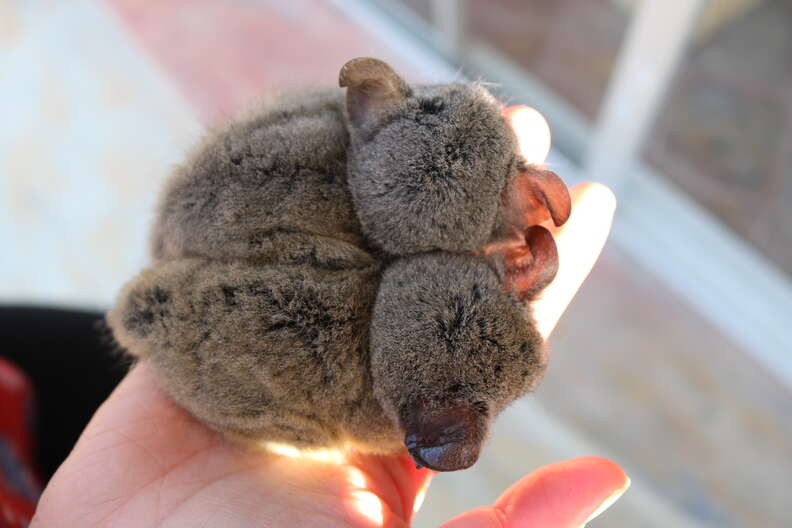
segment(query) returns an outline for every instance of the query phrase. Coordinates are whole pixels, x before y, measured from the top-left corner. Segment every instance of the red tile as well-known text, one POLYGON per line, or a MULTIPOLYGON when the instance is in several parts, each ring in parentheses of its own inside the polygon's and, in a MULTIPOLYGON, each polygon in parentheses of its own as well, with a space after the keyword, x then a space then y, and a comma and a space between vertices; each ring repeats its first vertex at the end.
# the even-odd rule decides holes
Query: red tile
POLYGON ((173 0, 166 2, 150 0, 105 0, 117 13, 132 35, 180 88, 204 121, 213 123, 228 118, 244 107, 268 93, 308 85, 335 83, 340 66, 350 58, 362 55, 372 55, 388 60, 398 59, 381 42, 321 0, 304 0, 248 2, 236 2, 228 0, 173 0))

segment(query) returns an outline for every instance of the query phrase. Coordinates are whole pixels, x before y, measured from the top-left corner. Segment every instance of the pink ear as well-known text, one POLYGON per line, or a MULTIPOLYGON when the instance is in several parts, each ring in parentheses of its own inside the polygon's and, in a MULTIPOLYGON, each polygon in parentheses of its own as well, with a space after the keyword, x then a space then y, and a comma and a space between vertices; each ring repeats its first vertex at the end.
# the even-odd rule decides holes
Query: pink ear
POLYGON ((552 235, 548 230, 541 226, 532 226, 525 235, 525 244, 510 247, 501 254, 504 261, 505 272, 504 286, 506 290, 515 294, 521 301, 530 300, 550 283, 554 278, 558 269, 558 255, 556 245, 552 235))
POLYGON ((542 224, 550 218, 557 227, 566 222, 571 213, 571 200, 566 185, 554 172, 543 169, 537 166, 522 164, 507 184, 502 195, 503 212, 501 222, 496 231, 495 236, 500 239, 513 237, 516 233, 521 236, 531 226, 542 224))
MULTIPOLYGON (((509 192, 516 195, 507 198, 521 210, 521 214, 525 215, 523 222, 516 222, 523 227, 527 227, 540 223, 546 219, 546 213, 549 213, 555 225, 559 226, 566 222, 571 212, 571 201, 566 186, 558 175, 537 165, 525 163, 519 167, 520 174, 514 180, 509 192), (536 209, 543 209, 547 211, 541 211, 536 209)), ((504 107, 502 114, 515 127, 514 117, 520 112, 529 108, 522 105, 504 107)), ((549 149, 549 128, 546 140, 549 149)), ((519 138, 521 131, 515 130, 519 138)))
POLYGON ((521 174, 518 178, 518 182, 523 184, 521 192, 531 192, 540 205, 548 210, 555 225, 559 226, 565 223, 571 214, 571 201, 567 187, 558 175, 551 171, 529 165, 520 169, 521 174))

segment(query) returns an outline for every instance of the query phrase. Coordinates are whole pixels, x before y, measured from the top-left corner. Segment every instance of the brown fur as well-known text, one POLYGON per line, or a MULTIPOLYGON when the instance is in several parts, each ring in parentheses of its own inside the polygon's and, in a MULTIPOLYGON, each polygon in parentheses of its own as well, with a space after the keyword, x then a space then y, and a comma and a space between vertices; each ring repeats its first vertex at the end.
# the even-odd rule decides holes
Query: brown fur
MULTIPOLYGON (((152 365, 164 389, 180 404, 211 427, 244 442, 276 441, 311 448, 351 444, 364 451, 391 453, 404 449, 405 436, 438 423, 437 413, 464 417, 476 446, 485 436, 490 420, 511 401, 536 385, 544 369, 542 343, 526 307, 504 289, 503 266, 472 254, 490 241, 504 217, 502 194, 520 161, 515 139, 494 99, 479 85, 406 86, 383 62, 356 58, 341 72, 345 91, 330 89, 296 94, 271 101, 208 137, 176 172, 163 194, 152 236, 152 265, 125 286, 107 318, 118 342, 132 355, 152 365)), ((438 469, 460 469, 476 460, 455 455, 454 461, 437 462, 438 469)))

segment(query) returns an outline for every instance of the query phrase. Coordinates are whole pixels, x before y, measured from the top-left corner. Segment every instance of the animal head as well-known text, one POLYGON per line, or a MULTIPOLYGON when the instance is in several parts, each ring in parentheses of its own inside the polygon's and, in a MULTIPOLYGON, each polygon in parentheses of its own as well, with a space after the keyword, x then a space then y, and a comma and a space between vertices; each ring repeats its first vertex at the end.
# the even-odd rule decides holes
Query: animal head
POLYGON ((540 224, 550 220, 560 226, 569 217, 571 204, 565 184, 552 172, 527 164, 520 154, 516 137, 495 98, 480 84, 409 86, 385 62, 363 57, 349 62, 341 69, 340 84, 347 88, 346 105, 351 144, 349 155, 349 184, 360 223, 367 238, 381 250, 398 258, 384 272, 374 310, 371 331, 371 363, 377 398, 405 434, 405 444, 417 464, 444 471, 467 468, 475 462, 492 418, 509 403, 535 386, 542 376, 546 362, 542 339, 524 306, 555 277, 558 261, 553 235, 540 224))
POLYGON ((346 106, 351 142, 349 157, 349 183, 362 229, 371 242, 389 254, 400 256, 438 250, 460 252, 481 250, 494 240, 509 238, 542 221, 550 214, 557 225, 564 222, 569 213, 569 201, 565 185, 556 177, 536 177, 520 154, 516 137, 503 114, 503 106, 480 84, 408 85, 384 62, 371 58, 358 58, 347 62, 340 71, 339 84, 346 89, 346 106))
POLYGON ((534 388, 544 373, 546 360, 541 337, 535 327, 527 321, 524 307, 515 297, 504 294, 502 280, 484 259, 441 252, 405 257, 397 260, 384 272, 373 312, 370 335, 371 364, 375 395, 385 411, 403 432, 405 445, 417 464, 441 471, 459 470, 471 466, 477 459, 492 421, 510 402, 534 388))

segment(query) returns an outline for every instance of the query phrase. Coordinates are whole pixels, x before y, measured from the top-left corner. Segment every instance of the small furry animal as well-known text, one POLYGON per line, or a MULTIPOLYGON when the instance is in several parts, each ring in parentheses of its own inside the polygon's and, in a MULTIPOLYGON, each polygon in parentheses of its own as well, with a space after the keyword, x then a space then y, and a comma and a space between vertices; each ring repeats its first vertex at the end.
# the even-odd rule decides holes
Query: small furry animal
POLYGON ((397 453, 407 449, 417 464, 441 471, 465 469, 476 461, 491 421, 508 403, 534 388, 545 370, 546 356, 527 303, 556 275, 557 256, 552 235, 538 224, 550 218, 560 226, 571 212, 567 189, 555 173, 525 164, 501 106, 480 84, 408 85, 384 62, 369 57, 348 61, 340 71, 340 88, 292 94, 269 102, 208 137, 176 171, 161 198, 151 240, 152 264, 124 287, 107 319, 120 346, 152 367, 165 391, 198 419, 232 439, 256 446, 279 442, 305 449, 340 447, 374 453, 397 453))

